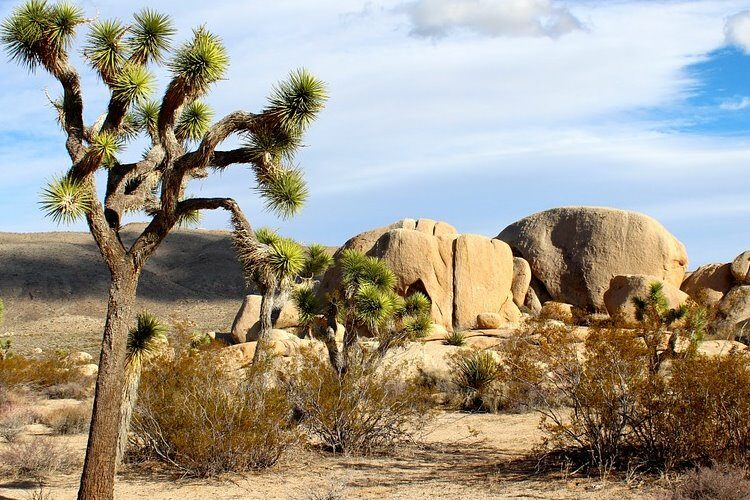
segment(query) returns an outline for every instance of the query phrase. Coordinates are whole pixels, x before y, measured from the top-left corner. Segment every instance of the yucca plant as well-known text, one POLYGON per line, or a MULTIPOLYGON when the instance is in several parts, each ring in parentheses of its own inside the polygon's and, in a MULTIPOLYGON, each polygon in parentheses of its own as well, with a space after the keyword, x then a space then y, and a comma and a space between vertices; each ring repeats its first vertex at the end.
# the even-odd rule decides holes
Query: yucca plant
POLYGON ((142 312, 137 317, 137 324, 128 333, 125 371, 126 375, 125 388, 121 404, 121 422, 119 431, 116 460, 118 465, 122 462, 127 445, 131 419, 137 400, 137 396, 143 364, 161 353, 166 344, 166 337, 167 327, 154 316, 147 312, 142 312))
POLYGON ((486 402, 490 389, 501 377, 503 372, 500 364, 489 351, 474 351, 469 353, 459 352, 452 361, 453 381, 463 392, 465 396, 464 405, 467 409, 478 410, 487 406, 486 402))
POLYGON ((662 282, 655 281, 649 284, 649 294, 645 297, 634 297, 632 301, 635 308, 635 316, 640 325, 640 335, 644 340, 649 351, 651 359, 650 369, 652 373, 657 373, 665 359, 676 357, 677 341, 687 333, 691 345, 686 352, 690 354, 695 350, 705 328, 705 312, 698 307, 690 308, 684 304, 676 308, 669 308, 662 282), (686 319, 686 330, 675 328, 676 321, 686 319), (662 349, 662 341, 665 335, 668 338, 666 348, 662 349))
POLYGON ((464 331, 455 330, 444 337, 444 344, 447 345, 456 346, 460 347, 466 345, 466 337, 464 331))
POLYGON ((428 298, 419 292, 404 299, 395 293, 396 276, 381 259, 367 256, 360 252, 350 249, 342 252, 339 261, 342 279, 337 287, 322 302, 311 289, 302 289, 293 296, 301 316, 308 327, 319 326, 318 334, 326 344, 331 362, 336 371, 342 375, 347 371, 348 365, 353 358, 353 351, 358 351, 359 331, 370 331, 379 342, 375 354, 375 361, 383 358, 390 349, 409 340, 426 336, 432 325, 429 315, 431 304, 428 298), (336 333, 340 323, 345 327, 342 351, 336 341, 336 333))
POLYGON ((128 21, 100 18, 88 21, 82 10, 66 2, 54 3, 43 0, 26 0, 0 24, 0 42, 12 60, 32 71, 43 69, 61 84, 62 97, 49 99, 65 136, 71 167, 42 191, 42 208, 52 220, 64 224, 84 218, 112 276, 90 435, 79 493, 81 499, 107 500, 113 497, 115 458, 120 421, 120 402, 125 386, 125 361, 128 330, 132 322, 136 288, 143 267, 175 225, 193 220, 199 211, 221 209, 229 211, 241 262, 261 290, 274 290, 278 276, 268 260, 274 249, 258 241, 237 203, 229 197, 186 198, 190 181, 236 165, 250 165, 258 194, 269 208, 285 218, 299 212, 308 194, 303 175, 293 160, 307 130, 327 100, 326 86, 305 69, 297 70, 273 88, 266 107, 255 114, 238 110, 213 123, 211 111, 200 101, 226 74, 230 56, 220 37, 203 27, 197 28, 185 43, 173 48, 174 24, 169 16, 145 8, 128 21), (102 118, 92 123, 84 123, 81 79, 69 55, 78 27, 88 25, 82 53, 86 61, 108 89, 110 98, 102 118), (124 213, 141 212, 150 219, 145 229, 128 247, 120 236, 120 222, 124 213), (149 144, 141 158, 134 162, 123 161, 122 154, 137 135, 144 135, 149 144), (169 70, 169 81, 159 101, 151 100, 155 85, 152 68, 160 65, 169 70), (99 170, 106 176, 106 192, 100 198, 96 183, 99 170), (232 136, 240 139, 239 147, 220 151, 219 146, 232 136))

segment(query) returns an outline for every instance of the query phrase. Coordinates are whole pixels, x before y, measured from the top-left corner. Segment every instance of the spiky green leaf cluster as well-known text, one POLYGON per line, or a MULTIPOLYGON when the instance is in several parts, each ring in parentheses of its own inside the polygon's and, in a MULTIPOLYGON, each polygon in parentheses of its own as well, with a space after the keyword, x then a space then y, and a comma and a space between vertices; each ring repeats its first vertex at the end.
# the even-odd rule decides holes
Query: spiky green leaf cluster
POLYGON ((153 135, 156 134, 156 131, 160 106, 158 102, 151 100, 147 101, 141 102, 135 106, 133 113, 134 121, 138 128, 147 132, 153 135))
POLYGON ((101 163, 106 166, 112 166, 116 161, 116 157, 122 147, 122 139, 112 131, 103 131, 98 133, 92 138, 90 147, 101 159, 101 163))
POLYGON ((83 51, 93 69, 97 70, 104 80, 108 82, 115 78, 126 62, 126 48, 123 40, 128 28, 118 20, 110 19, 92 23, 83 51))
POLYGON ((499 363, 494 357, 492 352, 488 351, 474 352, 458 358, 455 363, 455 367, 454 382, 460 387, 468 391, 483 391, 500 378, 502 374, 502 368, 499 363))
POLYGON ((178 219, 177 224, 178 227, 181 228, 198 227, 202 219, 202 215, 200 210, 192 210, 182 213, 178 219))
POLYGON ((0 324, 1 326, 4 321, 4 316, 5 310, 4 303, 2 299, 0 299, 0 324))
POLYGON ((256 239, 263 244, 270 245, 282 239, 280 235, 272 229, 267 227, 261 227, 254 231, 256 239))
POLYGON ((268 176, 260 180, 258 187, 258 191, 265 201, 266 208, 270 211, 274 212, 283 218, 288 218, 295 214, 301 209, 308 197, 308 190, 301 170, 294 168, 280 168, 268 176))
POLYGON ((166 340, 167 327, 155 316, 147 312, 143 312, 137 315, 137 325, 129 331, 126 350, 126 363, 131 366, 141 363, 159 353, 165 344, 166 340))
POLYGON ((143 66, 132 64, 126 64, 112 79, 110 86, 112 90, 112 95, 114 99, 127 104, 144 102, 149 96, 153 90, 155 80, 153 74, 143 66))
POLYGON ((249 135, 245 145, 251 152, 253 158, 260 160, 267 154, 277 163, 283 160, 289 161, 293 160, 298 149, 302 143, 302 134, 297 130, 290 130, 286 128, 272 126, 268 123, 264 123, 255 130, 249 135))
POLYGON ((663 282, 655 281, 649 285, 649 293, 647 297, 633 297, 632 302, 635 307, 635 316, 638 321, 643 322, 652 322, 658 325, 668 326, 686 316, 689 311, 687 305, 683 304, 676 308, 669 308, 668 302, 663 290, 663 282))
POLYGON ((342 269, 342 283, 348 296, 353 295, 362 284, 368 283, 374 286, 382 292, 391 292, 396 282, 395 274, 387 267, 383 261, 374 257, 369 257, 357 251, 350 249, 346 249, 342 254, 339 261, 342 269))
POLYGON ((135 22, 130 29, 130 35, 125 43, 130 53, 130 59, 133 63, 144 65, 150 62, 161 62, 163 54, 170 48, 171 38, 176 32, 171 17, 147 8, 134 15, 135 22))
POLYGON ((320 275, 328 269, 332 265, 333 259, 331 255, 328 252, 325 246, 318 244, 312 244, 307 247, 305 262, 302 270, 300 273, 300 277, 310 279, 320 275))
POLYGON ((420 314, 415 316, 407 316, 403 322, 402 329, 405 333, 407 338, 412 339, 410 340, 425 338, 430 332, 432 328, 432 320, 428 314, 420 314))
POLYGON ((45 214, 57 223, 71 223, 86 215, 91 209, 94 201, 90 188, 86 185, 67 176, 52 180, 42 192, 41 197, 40 204, 45 214))
POLYGON ((30 70, 35 70, 40 64, 50 69, 55 69, 65 51, 69 46, 75 33, 75 28, 85 21, 82 11, 78 8, 65 1, 51 6, 44 0, 29 0, 13 11, 0 26, 0 41, 4 46, 11 59, 25 66, 30 70))
POLYGON ((192 40, 179 47, 175 53, 169 67, 175 76, 181 79, 190 93, 200 94, 205 93, 210 85, 223 77, 229 64, 229 59, 227 51, 219 37, 207 31, 204 26, 193 31, 194 35, 192 40))
POLYGON ((328 98, 326 85, 305 69, 301 68, 291 73, 287 80, 277 85, 269 99, 269 112, 276 116, 284 129, 303 132, 323 108, 328 98))
POLYGON ((281 238, 269 244, 269 250, 268 261, 274 275, 280 280, 289 280, 295 278, 299 273, 304 265, 305 255, 304 249, 299 244, 292 240, 287 238, 281 238))
POLYGON ((405 316, 414 316, 429 315, 431 307, 431 301, 426 295, 420 292, 416 292, 406 297, 403 311, 405 316))
POLYGON ((393 319, 397 309, 397 303, 395 295, 392 291, 383 291, 376 285, 370 282, 366 282, 359 285, 354 296, 355 313, 359 321, 373 331, 378 329, 384 326, 393 319))
POLYGON ((213 117, 213 112, 209 106, 201 101, 194 101, 186 106, 181 115, 175 128, 175 134, 178 140, 183 141, 197 141, 201 140, 210 127, 213 117))
POLYGON ((322 304, 319 298, 311 286, 307 286, 303 285, 296 288, 292 295, 292 299, 299 313, 300 325, 310 325, 318 315, 322 314, 322 304))

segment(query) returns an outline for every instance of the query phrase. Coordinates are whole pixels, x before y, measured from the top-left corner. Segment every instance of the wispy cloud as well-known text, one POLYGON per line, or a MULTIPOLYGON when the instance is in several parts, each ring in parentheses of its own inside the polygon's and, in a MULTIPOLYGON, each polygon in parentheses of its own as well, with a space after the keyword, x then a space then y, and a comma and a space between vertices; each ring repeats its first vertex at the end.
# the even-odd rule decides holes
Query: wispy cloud
POLYGON ((408 15, 411 25, 411 34, 420 37, 441 38, 457 31, 467 31, 486 36, 497 37, 539 36, 554 38, 582 28, 582 22, 567 8, 559 5, 550 0, 415 0, 403 4, 397 8, 408 15))
POLYGON ((745 10, 729 16, 726 20, 724 30, 727 44, 735 46, 741 49, 746 53, 750 53, 750 10, 745 10))
POLYGON ((739 98, 723 102, 719 105, 720 109, 728 111, 736 111, 744 109, 750 106, 750 97, 742 97, 739 98))

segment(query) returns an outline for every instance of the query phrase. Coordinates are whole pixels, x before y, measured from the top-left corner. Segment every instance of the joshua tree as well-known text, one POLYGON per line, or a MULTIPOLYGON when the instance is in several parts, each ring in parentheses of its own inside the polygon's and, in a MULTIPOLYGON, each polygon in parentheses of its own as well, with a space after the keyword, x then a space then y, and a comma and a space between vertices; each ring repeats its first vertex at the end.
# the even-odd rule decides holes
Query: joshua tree
MULTIPOLYGON (((256 178, 258 194, 266 200, 267 207, 287 217, 297 212, 308 195, 301 171, 287 166, 300 144, 305 130, 325 104, 325 85, 304 70, 297 71, 273 90, 267 106, 259 114, 237 111, 212 124, 209 107, 200 100, 224 75, 230 59, 220 39, 203 27, 195 29, 187 42, 172 50, 173 24, 168 16, 146 9, 134 15, 130 25, 116 20, 87 20, 79 8, 67 3, 50 4, 43 0, 29 0, 14 10, 0 27, 0 41, 12 59, 32 72, 41 68, 58 80, 64 93, 60 99, 50 99, 66 137, 66 147, 71 161, 70 168, 44 190, 42 203, 50 218, 61 223, 84 218, 112 276, 89 439, 78 498, 104 500, 112 498, 120 420, 120 403, 124 388, 127 333, 132 324, 136 287, 144 265, 174 226, 203 210, 223 209, 229 211, 237 240, 243 242, 245 265, 261 266, 267 262, 268 247, 257 242, 251 228, 236 202, 230 198, 192 198, 184 195, 189 181, 236 164, 249 164, 256 178), (82 50, 85 58, 109 90, 110 99, 105 113, 92 124, 84 124, 80 77, 67 56, 78 26, 88 23, 89 32, 82 50), (128 248, 119 236, 122 215, 133 210, 147 213, 150 223, 128 248), (142 132, 150 142, 141 159, 133 163, 120 162, 119 153, 129 141, 142 132), (159 102, 150 100, 154 82, 149 66, 163 65, 172 76, 159 102), (216 148, 229 137, 238 135, 245 140, 239 148, 221 151, 216 148), (108 180, 102 199, 96 190, 95 173, 104 171, 108 180)), ((262 284, 273 282, 270 270, 257 273, 262 284)))
POLYGON ((123 397, 121 403, 121 419, 117 447, 117 465, 121 465, 127 445, 131 419, 137 399, 137 394, 140 381, 143 363, 158 355, 166 345, 166 326, 154 316, 146 312, 141 312, 137 318, 137 325, 129 331, 127 340, 125 370, 125 385, 123 397))
POLYGON ((338 261, 342 271, 342 278, 338 288, 329 293, 322 303, 310 287, 301 287, 293 296, 303 319, 310 323, 316 322, 318 333, 326 344, 332 366, 340 374, 345 373, 354 354, 359 351, 358 341, 360 331, 367 331, 373 334, 379 342, 373 360, 381 360, 390 349, 408 340, 425 336, 431 328, 431 321, 429 316, 430 302, 426 296, 418 292, 404 298, 397 295, 394 290, 396 279, 394 274, 382 260, 351 250, 345 250, 338 261), (345 330, 342 349, 337 345, 336 337, 340 321, 345 330))
POLYGON ((649 293, 646 297, 633 297, 636 318, 640 323, 641 335, 645 342, 651 359, 650 364, 651 373, 657 373, 665 359, 676 357, 677 342, 681 336, 691 343, 685 352, 686 356, 694 352, 698 342, 702 339, 707 327, 707 317, 705 309, 694 304, 690 306, 683 304, 676 308, 669 308, 663 289, 663 283, 655 281, 650 284, 649 293), (662 339, 667 336, 666 346, 662 349, 662 339), (676 326, 681 319, 683 324, 676 326))
MULTIPOLYGON (((269 228, 260 228, 254 233, 257 241, 268 246, 267 266, 259 267, 253 263, 254 251, 252 247, 246 248, 242 239, 237 239, 238 252, 243 263, 247 260, 245 267, 246 282, 259 284, 262 295, 259 339, 254 358, 255 363, 265 351, 270 329, 274 327, 282 309, 294 291, 301 288, 312 289, 316 279, 332 264, 332 258, 321 244, 312 244, 305 249, 297 242, 289 238, 282 237, 269 228), (259 273, 270 271, 273 279, 270 283, 266 280, 259 279, 259 273), (246 252, 250 256, 245 258, 246 252)), ((304 314, 302 320, 305 325, 304 314)))

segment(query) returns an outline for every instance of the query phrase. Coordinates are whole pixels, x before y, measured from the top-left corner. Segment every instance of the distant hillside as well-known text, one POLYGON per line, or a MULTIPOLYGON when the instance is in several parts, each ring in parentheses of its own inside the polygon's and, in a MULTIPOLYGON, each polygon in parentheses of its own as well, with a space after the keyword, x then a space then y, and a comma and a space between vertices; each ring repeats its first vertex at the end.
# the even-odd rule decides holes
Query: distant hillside
MULTIPOLYGON (((0 233, 0 295, 6 304, 6 319, 0 333, 13 335, 16 348, 23 351, 34 346, 47 347, 65 346, 79 337, 87 350, 96 351, 103 325, 109 282, 109 274, 89 233, 53 232, 49 233, 0 233)), ((201 329, 227 331, 246 291, 240 267, 236 260, 228 231, 208 230, 178 230, 169 236, 145 267, 138 291, 138 308, 150 310, 166 319, 170 317, 192 320, 201 329)), ((132 241, 144 226, 128 225, 122 231, 124 241, 132 241)))

